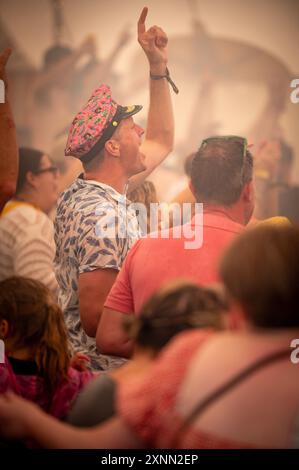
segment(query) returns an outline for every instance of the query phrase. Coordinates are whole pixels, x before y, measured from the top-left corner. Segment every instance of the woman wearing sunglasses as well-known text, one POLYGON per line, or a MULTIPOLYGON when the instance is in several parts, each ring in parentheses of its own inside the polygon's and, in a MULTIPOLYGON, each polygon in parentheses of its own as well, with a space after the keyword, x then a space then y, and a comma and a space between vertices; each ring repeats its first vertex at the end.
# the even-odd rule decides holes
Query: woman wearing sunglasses
POLYGON ((53 236, 53 223, 47 215, 56 203, 58 195, 58 173, 57 168, 53 166, 48 156, 40 151, 28 148, 21 148, 19 152, 19 171, 15 196, 5 206, 0 216, 0 280, 17 275, 39 280, 56 293, 57 285, 53 267, 53 260, 55 252, 55 246, 53 236))

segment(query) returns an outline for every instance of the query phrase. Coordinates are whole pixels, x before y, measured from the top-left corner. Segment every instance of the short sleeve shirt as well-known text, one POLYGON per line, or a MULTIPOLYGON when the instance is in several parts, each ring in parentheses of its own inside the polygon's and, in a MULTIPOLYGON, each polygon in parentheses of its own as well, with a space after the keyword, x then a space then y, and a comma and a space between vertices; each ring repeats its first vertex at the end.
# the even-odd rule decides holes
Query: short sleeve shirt
POLYGON ((90 356, 94 369, 105 369, 111 366, 105 362, 98 368, 97 364, 101 358, 96 350, 95 340, 86 335, 81 325, 79 313, 78 284, 79 274, 103 268, 111 268, 119 271, 127 254, 134 243, 141 235, 135 211, 129 207, 130 201, 111 187, 93 180, 84 180, 80 175, 71 186, 62 193, 58 205, 55 222, 55 234, 56 252, 54 264, 59 287, 59 303, 64 313, 71 340, 76 351, 84 351, 90 356))

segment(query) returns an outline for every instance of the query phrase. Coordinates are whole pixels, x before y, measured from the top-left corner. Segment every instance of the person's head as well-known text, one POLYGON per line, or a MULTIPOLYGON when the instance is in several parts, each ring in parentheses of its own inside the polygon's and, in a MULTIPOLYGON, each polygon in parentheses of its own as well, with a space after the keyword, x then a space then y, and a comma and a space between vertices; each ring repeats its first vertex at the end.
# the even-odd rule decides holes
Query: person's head
POLYGON ((226 307, 225 303, 214 290, 199 286, 190 282, 180 281, 170 283, 160 289, 144 304, 138 316, 125 322, 124 326, 131 337, 135 340, 136 348, 140 350, 145 350, 153 356, 157 355, 162 348, 177 334, 185 330, 195 328, 207 328, 220 329, 223 327, 221 314, 226 307))
POLYGON ((45 52, 43 58, 43 66, 45 70, 47 70, 58 63, 62 60, 72 55, 73 51, 70 47, 58 44, 48 48, 45 52))
POLYGON ((52 209, 56 202, 58 197, 58 170, 52 163, 49 157, 41 151, 30 148, 20 148, 19 153, 19 168, 16 191, 16 195, 29 202, 33 202, 45 212, 47 213, 52 209))
POLYGON ((298 314, 299 308, 298 282, 299 276, 299 228, 283 224, 279 226, 263 225, 247 230, 241 235, 236 238, 223 257, 220 267, 220 275, 231 300, 232 308, 231 315, 236 315, 232 319, 234 324, 241 327, 272 328, 299 328, 299 318, 298 314))
POLYGON ((240 137, 228 136, 205 139, 192 161, 191 172, 191 189, 195 196, 197 201, 202 203, 229 208, 239 205, 243 218, 245 224, 249 221, 254 209, 254 200, 252 180, 253 174, 253 159, 251 154, 247 148, 247 140, 240 137))
POLYGON ((35 360, 40 373, 44 378, 49 391, 53 391, 60 381, 66 378, 70 360, 68 348, 67 334, 61 309, 55 303, 51 293, 41 282, 26 278, 18 277, 12 277, 0 282, 0 338, 4 341, 6 354, 12 356, 19 351, 27 351, 28 359, 35 360))
POLYGON ((125 107, 119 105, 112 99, 110 87, 103 85, 96 89, 87 103, 77 114, 72 124, 69 135, 67 145, 65 151, 65 155, 73 156, 80 159, 86 173, 95 171, 105 164, 109 164, 108 168, 112 171, 118 169, 121 174, 128 178, 133 175, 146 170, 144 155, 140 152, 141 138, 144 130, 134 122, 133 115, 140 111, 142 107, 138 105, 125 107))
MULTIPOLYGON (((132 203, 139 204, 143 204, 146 210, 146 220, 143 220, 142 217, 145 213, 138 214, 139 224, 142 228, 146 225, 146 233, 149 233, 151 228, 150 225, 151 204, 156 204, 159 202, 154 184, 150 181, 145 181, 132 191, 127 194, 128 198, 132 203)), ((161 216, 160 219, 158 222, 161 222, 161 216)))

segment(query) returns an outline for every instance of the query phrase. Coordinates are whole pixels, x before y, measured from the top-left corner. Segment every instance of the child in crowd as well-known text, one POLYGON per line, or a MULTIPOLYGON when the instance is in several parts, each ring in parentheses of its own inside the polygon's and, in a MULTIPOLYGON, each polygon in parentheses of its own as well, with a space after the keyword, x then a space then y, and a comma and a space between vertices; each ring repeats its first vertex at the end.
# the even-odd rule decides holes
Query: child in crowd
MULTIPOLYGON (((71 360, 66 331, 62 312, 53 300, 50 292, 41 282, 30 279, 19 277, 12 277, 0 282, 0 339, 5 343, 5 362, 0 364, 0 394, 10 390, 23 397, 36 403, 48 413, 60 419, 65 417, 74 399, 86 383, 95 376, 90 372, 75 369, 76 358, 71 360)), ((77 360, 77 368, 81 361, 77 360)))
POLYGON ((78 426, 94 426, 115 414, 115 395, 118 384, 135 378, 139 379, 145 375, 163 348, 175 335, 187 329, 202 328, 220 329, 222 325, 221 311, 225 310, 225 303, 214 290, 198 286, 192 283, 184 281, 176 281, 160 289, 146 302, 138 316, 130 316, 125 322, 124 327, 135 343, 135 347, 132 360, 120 368, 114 370, 108 375, 101 375, 90 383, 78 397, 68 419, 71 424, 78 426))
POLYGON ((8 395, 0 399, 0 432, 7 437, 31 437, 44 447, 59 448, 184 448, 289 448, 298 444, 298 418, 299 400, 298 365, 292 362, 292 346, 294 338, 298 338, 299 330, 298 319, 299 229, 288 226, 273 227, 269 225, 247 230, 234 241, 224 257, 220 267, 220 275, 230 299, 232 309, 227 314, 227 322, 230 330, 215 332, 200 329, 183 332, 168 345, 144 377, 140 380, 120 384, 117 395, 117 416, 99 426, 82 430, 63 424, 41 412, 35 405, 16 396, 8 395))

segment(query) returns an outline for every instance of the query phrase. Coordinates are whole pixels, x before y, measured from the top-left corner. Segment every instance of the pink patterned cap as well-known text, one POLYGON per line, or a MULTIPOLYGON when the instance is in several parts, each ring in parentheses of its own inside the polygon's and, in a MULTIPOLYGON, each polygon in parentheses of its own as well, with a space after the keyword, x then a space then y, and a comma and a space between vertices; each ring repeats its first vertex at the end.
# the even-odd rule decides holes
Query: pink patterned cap
POLYGON ((65 156, 72 156, 78 158, 85 163, 93 159, 103 147, 106 141, 110 139, 122 119, 132 116, 141 110, 143 106, 137 105, 124 107, 119 105, 112 99, 110 86, 102 85, 95 90, 85 106, 78 112, 73 121, 71 126, 65 151, 65 156))

